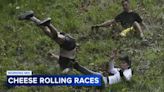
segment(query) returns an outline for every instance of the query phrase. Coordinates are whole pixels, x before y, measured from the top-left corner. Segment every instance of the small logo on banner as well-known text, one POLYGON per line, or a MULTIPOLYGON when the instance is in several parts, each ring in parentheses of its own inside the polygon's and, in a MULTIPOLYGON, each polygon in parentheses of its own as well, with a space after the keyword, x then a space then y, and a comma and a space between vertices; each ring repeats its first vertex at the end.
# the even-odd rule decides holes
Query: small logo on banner
POLYGON ((7 84, 11 86, 101 86, 101 76, 97 75, 56 75, 52 76, 40 75, 34 75, 30 76, 7 76, 7 84))
POLYGON ((32 75, 32 71, 26 70, 8 70, 6 73, 7 76, 16 76, 14 75, 19 76, 25 76, 32 75))

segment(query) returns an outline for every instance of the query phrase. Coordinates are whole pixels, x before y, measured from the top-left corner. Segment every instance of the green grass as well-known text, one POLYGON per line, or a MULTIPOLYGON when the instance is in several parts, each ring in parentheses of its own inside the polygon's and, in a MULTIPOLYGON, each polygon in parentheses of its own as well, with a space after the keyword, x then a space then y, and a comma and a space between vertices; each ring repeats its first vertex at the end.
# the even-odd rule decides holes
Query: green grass
MULTIPOLYGON (((112 49, 117 48, 125 51, 131 56, 133 63, 134 74, 132 82, 129 84, 124 82, 111 86, 104 91, 109 92, 110 89, 113 92, 163 92, 164 90, 163 86, 164 82, 164 62, 163 64, 164 58, 164 30, 163 32, 164 22, 164 4, 163 0, 157 0, 159 1, 151 0, 131 0, 132 8, 136 11, 142 16, 149 29, 145 31, 146 36, 149 40, 150 44, 149 46, 143 46, 139 39, 131 37, 123 38, 118 40, 112 39, 111 34, 111 28, 103 28, 99 30, 99 32, 91 32, 91 26, 98 23, 102 23, 104 21, 112 18, 118 14, 121 10, 120 1, 112 0, 89 0, 93 2, 89 6, 84 9, 81 6, 83 0, 17 0, 0 0, 0 7, 1 11, 0 16, 1 16, 0 21, 1 26, 0 29, 0 81, 0 91, 15 92, 69 92, 76 88, 70 87, 9 87, 5 86, 6 74, 6 70, 32 70, 34 74, 59 74, 59 68, 56 61, 52 61, 46 56, 49 51, 59 52, 59 48, 57 44, 46 36, 44 34, 41 30, 31 22, 17 20, 17 16, 22 12, 28 10, 34 10, 39 18, 43 19, 47 17, 51 17, 54 25, 60 30, 68 33, 75 37, 80 45, 80 49, 77 54, 77 60, 83 65, 91 69, 98 71, 103 63, 107 61, 108 57, 104 56, 112 50, 112 49), (89 34, 93 34, 92 36, 89 34)), ((83 92, 88 88, 83 87, 81 90, 83 92)), ((72 74, 78 73, 77 71, 73 71, 72 74)))

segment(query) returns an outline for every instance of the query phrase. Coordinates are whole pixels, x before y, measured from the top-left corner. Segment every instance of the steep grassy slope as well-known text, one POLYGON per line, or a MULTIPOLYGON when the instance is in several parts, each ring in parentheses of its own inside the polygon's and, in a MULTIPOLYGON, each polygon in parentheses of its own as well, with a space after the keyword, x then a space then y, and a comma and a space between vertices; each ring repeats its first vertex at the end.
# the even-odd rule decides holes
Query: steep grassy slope
MULTIPOLYGON (((59 68, 56 62, 48 59, 47 54, 49 51, 54 52, 58 52, 58 48, 57 44, 46 36, 44 34, 40 29, 31 22, 17 20, 17 16, 20 12, 28 10, 34 10, 39 18, 43 19, 47 17, 51 17, 53 23, 58 29, 68 33, 75 37, 80 45, 79 51, 77 55, 77 60, 83 65, 89 68, 98 71, 100 70, 95 66, 100 66, 109 59, 105 54, 109 52, 114 48, 120 49, 126 51, 131 57, 133 62, 134 76, 131 84, 124 83, 120 83, 108 88, 106 91, 112 90, 112 92, 163 92, 164 90, 163 86, 164 82, 164 43, 164 33, 163 29, 164 25, 164 4, 163 0, 132 0, 131 2, 132 6, 143 18, 148 28, 145 32, 146 37, 149 41, 149 46, 143 46, 140 40, 141 39, 130 37, 118 39, 113 39, 111 35, 111 28, 103 28, 96 32, 91 31, 90 27, 95 24, 100 23, 104 21, 112 18, 116 15, 121 11, 120 0, 90 0, 90 4, 87 0, 0 0, 0 7, 1 11, 0 16, 1 16, 0 21, 1 26, 0 31, 0 91, 19 92, 69 92, 77 88, 67 87, 9 87, 5 86, 6 70, 32 70, 34 74, 59 74, 59 68)), ((85 92, 86 88, 84 88, 80 91, 85 92)), ((75 71, 71 73, 77 73, 75 71)))

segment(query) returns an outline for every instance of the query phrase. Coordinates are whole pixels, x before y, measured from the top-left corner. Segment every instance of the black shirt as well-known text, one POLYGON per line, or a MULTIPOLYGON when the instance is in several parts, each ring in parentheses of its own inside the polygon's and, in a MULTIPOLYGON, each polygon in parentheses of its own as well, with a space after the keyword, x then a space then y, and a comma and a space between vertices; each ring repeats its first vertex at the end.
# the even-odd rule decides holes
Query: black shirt
POLYGON ((133 12, 125 12, 125 11, 121 13, 115 17, 116 22, 120 22, 123 27, 126 28, 131 27, 136 20, 139 24, 140 23, 142 22, 142 20, 141 18, 137 13, 133 12))
POLYGON ((61 46, 60 47, 66 50, 72 50, 76 47, 76 43, 75 39, 74 39, 68 35, 65 35, 64 43, 59 45, 61 46))

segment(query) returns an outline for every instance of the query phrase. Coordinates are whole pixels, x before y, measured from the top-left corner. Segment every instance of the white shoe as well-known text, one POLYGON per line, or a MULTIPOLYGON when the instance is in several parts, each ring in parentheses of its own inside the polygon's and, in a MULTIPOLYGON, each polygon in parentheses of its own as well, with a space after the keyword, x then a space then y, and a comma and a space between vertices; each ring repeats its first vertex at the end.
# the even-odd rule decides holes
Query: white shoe
POLYGON ((62 74, 66 74, 72 69, 68 68, 65 68, 62 72, 62 74))

